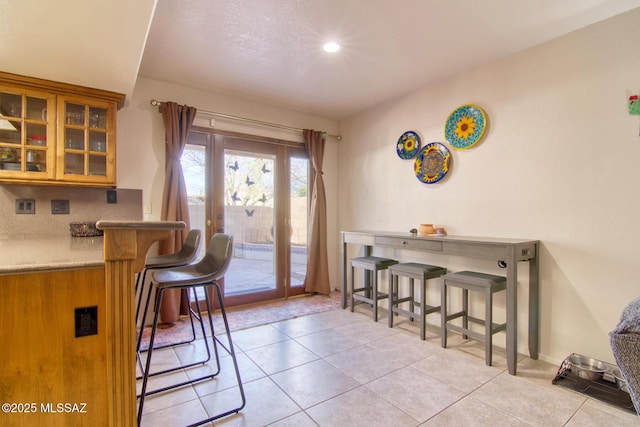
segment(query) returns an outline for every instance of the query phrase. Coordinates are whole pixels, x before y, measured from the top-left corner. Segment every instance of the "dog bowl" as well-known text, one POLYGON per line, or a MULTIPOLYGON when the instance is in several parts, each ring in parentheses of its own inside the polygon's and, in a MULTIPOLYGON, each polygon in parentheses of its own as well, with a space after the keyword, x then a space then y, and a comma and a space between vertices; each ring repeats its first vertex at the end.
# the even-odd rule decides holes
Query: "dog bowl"
POLYGON ((593 381, 601 379, 607 370, 607 367, 605 363, 600 360, 577 354, 570 355, 569 360, 571 367, 571 371, 573 372, 581 378, 593 381))
POLYGON ((626 383, 619 368, 615 368, 611 370, 611 374, 615 377, 617 387, 621 390, 627 392, 628 392, 628 388, 626 383))

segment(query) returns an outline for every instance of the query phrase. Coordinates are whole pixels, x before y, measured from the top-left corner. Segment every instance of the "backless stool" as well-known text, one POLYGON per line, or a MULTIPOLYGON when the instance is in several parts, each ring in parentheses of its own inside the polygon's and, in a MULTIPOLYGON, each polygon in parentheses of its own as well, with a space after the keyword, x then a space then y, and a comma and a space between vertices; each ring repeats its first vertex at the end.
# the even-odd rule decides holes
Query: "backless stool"
POLYGON ((441 306, 431 306, 426 303, 426 299, 427 281, 441 276, 447 272, 446 268, 430 265, 418 263, 400 263, 389 266, 389 313, 388 326, 393 328, 393 322, 394 314, 400 314, 408 316, 410 320, 420 319, 420 335, 422 340, 425 340, 426 315, 436 312, 441 313, 441 306), (401 298, 398 284, 400 276, 409 278, 409 296, 401 298), (414 284, 416 280, 420 283, 418 299, 415 298, 414 284), (402 309, 399 305, 405 302, 409 302, 409 310, 402 309), (415 305, 419 306, 419 312, 415 312, 415 305))
POLYGON ((441 320, 442 325, 441 336, 442 347, 446 349, 447 341, 447 330, 452 330, 463 334, 463 338, 471 337, 485 342, 485 364, 491 367, 492 359, 492 336, 496 333, 506 329, 506 323, 495 325, 492 320, 493 293, 506 290, 506 277, 470 271, 464 271, 444 275, 441 296, 442 315, 441 320), (470 316, 469 311, 468 291, 484 292, 485 298, 485 320, 470 316), (462 288, 462 311, 451 314, 447 314, 447 288, 450 286, 462 288), (469 322, 485 325, 485 334, 472 331, 469 327, 469 322), (450 320, 462 317, 462 327, 450 323, 450 320))
POLYGON ((390 266, 399 263, 393 259, 371 256, 364 257, 354 258, 350 260, 351 268, 350 295, 350 311, 354 312, 354 304, 356 300, 367 303, 372 305, 373 311, 373 320, 377 323, 378 315, 378 300, 388 298, 388 294, 383 293, 378 291, 378 272, 385 270, 390 266), (363 286, 359 288, 355 288, 354 284, 355 280, 355 271, 356 267, 364 270, 364 282, 363 286), (361 294, 358 292, 364 292, 361 294))

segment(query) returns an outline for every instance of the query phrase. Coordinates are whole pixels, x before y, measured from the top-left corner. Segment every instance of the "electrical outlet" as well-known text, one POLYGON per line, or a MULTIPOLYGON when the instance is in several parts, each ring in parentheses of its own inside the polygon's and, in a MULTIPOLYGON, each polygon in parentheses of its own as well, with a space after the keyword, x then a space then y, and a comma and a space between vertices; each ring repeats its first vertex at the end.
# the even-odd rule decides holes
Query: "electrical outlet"
POLYGON ((16 199, 16 214, 35 214, 35 200, 33 199, 16 199))
POLYGON ((51 213, 54 214, 69 214, 69 200, 51 200, 51 213))
POLYGON ((97 311, 97 305, 92 307, 76 308, 75 311, 75 337, 81 337, 98 334, 97 311))
POLYGON ((116 204, 117 202, 117 194, 116 190, 107 190, 107 203, 110 204, 116 204))

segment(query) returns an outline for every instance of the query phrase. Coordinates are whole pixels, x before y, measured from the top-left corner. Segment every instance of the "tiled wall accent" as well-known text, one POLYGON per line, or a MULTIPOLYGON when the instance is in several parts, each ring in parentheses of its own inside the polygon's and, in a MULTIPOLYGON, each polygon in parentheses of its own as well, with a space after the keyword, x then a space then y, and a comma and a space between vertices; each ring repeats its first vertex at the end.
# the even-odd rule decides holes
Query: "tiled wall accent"
POLYGON ((142 195, 142 190, 116 189, 117 203, 113 204, 107 203, 107 188, 62 187, 17 185, 0 185, 0 239, 27 237, 36 235, 44 237, 65 236, 70 235, 69 222, 96 221, 101 219, 118 220, 143 220, 142 195), (30 199, 35 200, 35 214, 16 214, 16 199, 30 199), (69 214, 52 214, 51 207, 51 200, 69 200, 69 214))

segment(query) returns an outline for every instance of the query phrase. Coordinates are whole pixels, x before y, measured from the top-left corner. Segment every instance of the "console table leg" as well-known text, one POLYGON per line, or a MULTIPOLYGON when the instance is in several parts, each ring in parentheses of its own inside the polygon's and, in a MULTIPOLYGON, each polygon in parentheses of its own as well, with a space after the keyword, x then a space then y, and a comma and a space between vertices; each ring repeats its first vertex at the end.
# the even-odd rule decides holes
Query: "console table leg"
POLYGON ((511 246, 507 251, 507 265, 506 306, 506 320, 507 324, 506 329, 506 351, 508 371, 512 375, 516 375, 517 353, 517 263, 515 259, 515 249, 511 246))
POLYGON ((538 246, 534 249, 536 250, 535 257, 529 261, 529 294, 528 298, 529 304, 529 327, 528 331, 529 343, 529 351, 531 359, 538 359, 539 343, 539 297, 540 299, 539 291, 539 260, 538 246))

